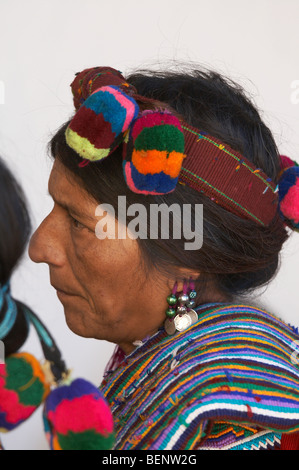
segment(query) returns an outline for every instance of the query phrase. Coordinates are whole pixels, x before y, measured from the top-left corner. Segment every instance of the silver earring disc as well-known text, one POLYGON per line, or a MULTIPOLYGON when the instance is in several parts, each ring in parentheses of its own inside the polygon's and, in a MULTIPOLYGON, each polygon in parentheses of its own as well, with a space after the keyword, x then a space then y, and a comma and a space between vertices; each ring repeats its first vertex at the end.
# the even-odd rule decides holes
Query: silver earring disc
POLYGON ((192 309, 191 308, 188 312, 189 316, 191 317, 192 323, 193 324, 195 324, 198 320, 198 315, 196 311, 192 309))
POLYGON ((180 331, 180 332, 185 330, 190 326, 192 325, 192 320, 188 313, 186 313, 182 315, 177 315, 174 319, 176 330, 180 331))
POLYGON ((174 319, 174 323, 177 331, 183 331, 190 327, 193 324, 198 320, 198 316, 196 312, 197 311, 191 310, 190 311, 182 315, 177 315, 174 319))
POLYGON ((176 331, 176 327, 174 323, 174 319, 167 318, 164 323, 164 327, 167 334, 171 336, 171 335, 175 334, 176 331))

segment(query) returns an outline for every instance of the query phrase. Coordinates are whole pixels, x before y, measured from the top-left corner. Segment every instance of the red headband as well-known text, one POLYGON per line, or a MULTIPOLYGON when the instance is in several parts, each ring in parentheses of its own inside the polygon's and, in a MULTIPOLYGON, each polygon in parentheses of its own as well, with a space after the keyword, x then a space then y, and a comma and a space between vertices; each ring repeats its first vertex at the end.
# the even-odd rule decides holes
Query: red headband
POLYGON ((248 219, 266 227, 274 218, 278 210, 286 224, 292 228, 299 229, 299 166, 290 159, 282 164, 280 178, 276 186, 261 168, 256 168, 248 159, 219 140, 203 132, 180 120, 166 109, 154 109, 141 111, 139 107, 142 102, 144 108, 148 102, 151 109, 156 101, 136 95, 136 89, 126 81, 119 71, 108 67, 96 67, 79 73, 71 84, 76 112, 66 131, 66 141, 84 160, 81 165, 107 158, 119 145, 123 145, 123 169, 126 182, 132 191, 142 194, 165 194, 173 191, 178 183, 186 185, 204 194, 216 203, 242 218, 248 219))
POLYGON ((277 210, 278 198, 276 186, 262 170, 257 168, 246 158, 219 140, 185 123, 182 125, 185 137, 185 152, 187 156, 183 163, 179 178, 179 182, 202 192, 215 202, 222 206, 229 211, 243 218, 248 218, 263 225, 268 225, 274 217, 277 210))

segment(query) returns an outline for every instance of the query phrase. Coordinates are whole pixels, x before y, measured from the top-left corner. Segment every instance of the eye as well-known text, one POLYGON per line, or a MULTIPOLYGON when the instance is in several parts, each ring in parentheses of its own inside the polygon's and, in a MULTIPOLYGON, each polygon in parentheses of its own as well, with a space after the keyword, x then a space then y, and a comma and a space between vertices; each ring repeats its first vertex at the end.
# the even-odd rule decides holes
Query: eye
POLYGON ((77 230, 79 230, 87 227, 85 227, 85 226, 72 216, 69 213, 69 217, 71 222, 72 227, 73 227, 77 230))

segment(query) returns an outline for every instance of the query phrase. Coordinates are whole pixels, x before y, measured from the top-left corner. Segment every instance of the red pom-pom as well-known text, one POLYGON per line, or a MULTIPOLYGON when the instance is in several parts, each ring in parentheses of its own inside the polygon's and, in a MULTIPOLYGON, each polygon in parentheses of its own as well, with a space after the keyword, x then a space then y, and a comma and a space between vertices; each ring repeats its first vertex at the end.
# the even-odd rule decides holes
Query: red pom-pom
POLYGON ((8 357, 5 364, 0 364, 0 429, 3 431, 9 431, 14 429, 24 421, 29 418, 42 402, 50 391, 50 387, 46 381, 41 365, 35 357, 27 353, 18 353, 8 357))
MULTIPOLYGON (((299 166, 294 162, 293 166, 287 166, 281 173, 278 184, 279 190, 279 207, 280 213, 287 225, 291 228, 297 230, 299 229, 299 166)), ((287 164, 287 160, 285 160, 285 164, 287 164)))
POLYGON ((289 157, 284 155, 280 155, 280 166, 281 170, 291 167, 297 164, 289 157))
POLYGON ((111 450, 114 444, 113 423, 113 419, 109 406, 101 392, 93 385, 87 381, 82 379, 76 379, 68 385, 62 385, 50 392, 45 403, 44 414, 45 429, 50 445, 53 450, 111 450))

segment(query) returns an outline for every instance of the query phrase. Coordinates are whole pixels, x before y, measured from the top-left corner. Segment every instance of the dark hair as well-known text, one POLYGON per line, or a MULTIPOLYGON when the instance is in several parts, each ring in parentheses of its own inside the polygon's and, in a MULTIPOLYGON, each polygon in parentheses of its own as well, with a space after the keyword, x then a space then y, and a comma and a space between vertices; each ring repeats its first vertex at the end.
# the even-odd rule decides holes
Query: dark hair
POLYGON ((2 303, 0 311, 0 325, 11 308, 16 309, 17 314, 14 322, 8 333, 1 339, 4 343, 6 357, 18 351, 25 342, 28 336, 30 324, 34 326, 40 341, 43 352, 46 360, 50 361, 52 373, 57 380, 61 380, 62 374, 66 372, 66 367, 61 355, 60 351, 47 328, 33 311, 25 304, 20 301, 13 298, 10 293, 10 279, 12 274, 23 254, 31 232, 31 223, 26 200, 23 190, 11 172, 0 158, 0 161, 0 277, 0 297, 2 293, 2 303))
MULTIPOLYGON (((0 198, 1 202, 0 207, 0 283, 3 287, 10 279, 13 271, 16 267, 22 256, 31 231, 31 223, 27 208, 25 197, 22 189, 11 172, 0 158, 0 198)), ((5 354, 8 355, 18 350, 22 345, 26 339, 28 334, 28 324, 24 314, 24 304, 14 299, 17 310, 17 317, 13 328, 4 339, 5 349, 5 354)), ((8 306, 6 301, 4 301, 0 313, 0 323, 4 319, 8 306)))
MULTIPOLYGON (((279 253, 288 236, 287 232, 278 214, 268 227, 262 227, 252 221, 243 219, 229 212, 213 202, 203 194, 183 185, 178 184, 174 192, 163 196, 150 196, 136 195, 127 188, 122 172, 122 156, 120 147, 103 162, 93 163, 79 169, 80 157, 66 144, 65 137, 66 122, 51 140, 50 147, 52 156, 59 159, 76 177, 86 190, 100 203, 110 203, 117 209, 117 195, 126 195, 127 205, 137 202, 142 203, 148 208, 150 204, 193 204, 203 204, 203 245, 198 251, 184 250, 185 239, 137 239, 146 265, 172 275, 185 269, 201 272, 196 286, 199 290, 197 301, 215 301, 217 291, 225 299, 230 301, 268 283, 276 273, 279 265, 279 253)), ((190 124, 221 140, 244 155, 276 182, 279 171, 279 154, 272 134, 261 118, 258 111, 241 87, 232 81, 213 71, 194 70, 190 71, 161 72, 145 70, 136 72, 125 79, 136 87, 138 94, 167 104, 190 124)))

